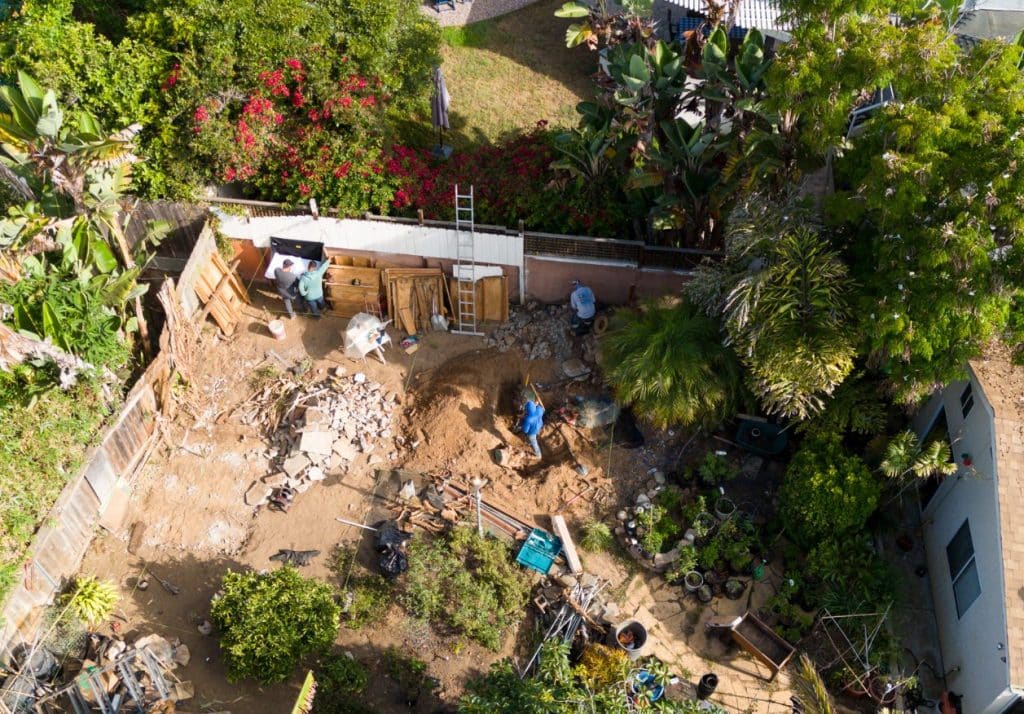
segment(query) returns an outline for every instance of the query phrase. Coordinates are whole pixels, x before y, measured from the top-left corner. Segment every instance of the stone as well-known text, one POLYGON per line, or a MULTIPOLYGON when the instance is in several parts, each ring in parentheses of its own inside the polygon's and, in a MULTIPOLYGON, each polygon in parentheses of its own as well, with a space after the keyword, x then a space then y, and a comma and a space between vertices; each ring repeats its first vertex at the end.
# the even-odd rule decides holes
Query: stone
POLYGON ((566 377, 570 379, 579 379, 590 374, 591 370, 583 361, 577 358, 573 358, 562 363, 562 370, 566 377))
POLYGON ((557 583, 568 589, 571 589, 576 586, 578 582, 576 577, 571 574, 566 572, 567 573, 560 573, 554 576, 553 580, 557 583))
POLYGON ((288 480, 287 474, 283 472, 279 472, 279 473, 263 477, 262 482, 272 488, 278 488, 285 485, 288 480))
POLYGON ((310 464, 310 460, 303 454, 294 454, 282 463, 282 468, 289 478, 297 478, 310 464))
POLYGON ((308 454, 315 454, 324 456, 331 455, 333 444, 336 438, 336 434, 331 431, 313 431, 303 433, 300 440, 299 446, 299 450, 308 454))
POLYGON ((646 493, 641 493, 637 495, 636 500, 637 505, 643 505, 649 503, 650 499, 646 493))
POLYGON ((416 496, 416 489, 413 481, 408 479, 402 486, 398 494, 401 499, 406 500, 410 500, 416 496))
POLYGON ((665 473, 659 470, 655 470, 653 476, 654 480, 657 485, 664 485, 666 481, 665 473))
POLYGON ((665 601, 656 603, 649 608, 651 614, 656 620, 661 621, 666 620, 680 613, 682 608, 678 601, 665 601))
POLYGON ((329 425, 331 422, 331 416, 324 409, 317 407, 311 407, 306 410, 305 417, 305 423, 307 426, 314 425, 329 425))
POLYGON ((608 623, 617 622, 620 615, 620 608, 615 602, 609 602, 605 604, 601 617, 602 620, 608 623))
POLYGON ((212 623, 208 620, 202 620, 197 626, 197 631, 203 636, 208 636, 212 633, 213 629, 212 623))
POLYGON ((173 649, 169 641, 163 637, 152 633, 137 640, 133 645, 139 650, 148 649, 155 657, 160 662, 168 665, 172 662, 174 654, 173 649))
POLYGON ((321 481, 325 479, 326 475, 323 469, 319 467, 311 467, 305 476, 311 481, 321 481))
POLYGON ((260 506, 267 503, 273 491, 273 488, 264 483, 258 482, 254 482, 245 493, 245 503, 250 506, 260 506))
POLYGON ((334 375, 337 377, 342 377, 348 372, 344 366, 338 366, 334 371, 334 375))
POLYGON ((679 546, 676 547, 666 553, 654 553, 654 568, 665 568, 666 565, 670 565, 680 558, 679 546))
POLYGON ((334 453, 344 460, 350 461, 354 461, 359 453, 356 445, 345 439, 339 439, 334 442, 332 448, 334 453))
POLYGON ((358 384, 362 384, 366 382, 366 375, 360 372, 353 375, 353 379, 354 383, 358 384))
POLYGON ((312 485, 311 481, 304 480, 298 482, 293 486, 294 490, 298 493, 305 493, 312 485))
POLYGON ((179 644, 174 647, 173 661, 183 667, 189 664, 191 657, 190 651, 187 645, 183 644, 179 644))

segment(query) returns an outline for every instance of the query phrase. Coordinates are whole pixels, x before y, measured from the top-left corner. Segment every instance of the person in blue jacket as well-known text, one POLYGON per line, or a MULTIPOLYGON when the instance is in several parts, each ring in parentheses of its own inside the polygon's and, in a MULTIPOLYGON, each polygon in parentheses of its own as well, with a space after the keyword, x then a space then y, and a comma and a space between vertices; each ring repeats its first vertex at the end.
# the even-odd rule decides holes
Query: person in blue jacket
POLYGON ((543 417, 545 410, 543 406, 532 400, 527 400, 524 407, 524 413, 521 425, 521 429, 534 451, 535 455, 539 458, 541 457, 541 451, 538 443, 537 436, 543 426, 543 417))

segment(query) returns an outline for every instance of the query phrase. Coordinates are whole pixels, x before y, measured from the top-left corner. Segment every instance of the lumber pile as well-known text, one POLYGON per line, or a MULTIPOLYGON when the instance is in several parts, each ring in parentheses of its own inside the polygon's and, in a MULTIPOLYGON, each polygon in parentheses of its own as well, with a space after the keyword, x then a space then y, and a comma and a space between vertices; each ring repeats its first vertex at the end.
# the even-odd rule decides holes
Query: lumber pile
POLYGON ((346 256, 334 256, 324 278, 325 297, 330 305, 330 314, 341 317, 351 317, 359 313, 379 314, 379 302, 381 279, 381 269, 365 266, 342 265, 336 262, 343 259, 354 260, 346 256))
POLYGON ((242 305, 250 303, 248 293, 235 272, 239 261, 236 260, 229 266, 217 252, 213 252, 200 270, 193 287, 199 299, 205 306, 197 322, 201 324, 207 315, 212 315, 216 323, 226 335, 232 334, 242 315, 242 305))
MULTIPOLYGON (((202 352, 202 321, 198 319, 190 319, 183 315, 173 279, 165 278, 157 295, 165 316, 165 324, 159 339, 160 353, 168 368, 158 386, 154 384, 161 410, 168 415, 173 415, 175 404, 179 402, 187 402, 191 396, 194 370, 202 352), (177 385, 181 385, 176 392, 171 389, 177 385)), ((207 314, 204 308, 203 317, 207 314)))
POLYGON ((389 317, 409 335, 431 330, 431 318, 433 314, 445 314, 444 276, 440 268, 387 268, 383 272, 389 317))
MULTIPOLYGON (((509 321, 509 299, 508 280, 506 276, 490 276, 477 279, 475 283, 476 322, 499 322, 503 323, 509 321)), ((452 276, 449 280, 450 294, 455 295, 458 288, 456 279, 452 276)), ((465 321, 469 321, 468 314, 465 321)))

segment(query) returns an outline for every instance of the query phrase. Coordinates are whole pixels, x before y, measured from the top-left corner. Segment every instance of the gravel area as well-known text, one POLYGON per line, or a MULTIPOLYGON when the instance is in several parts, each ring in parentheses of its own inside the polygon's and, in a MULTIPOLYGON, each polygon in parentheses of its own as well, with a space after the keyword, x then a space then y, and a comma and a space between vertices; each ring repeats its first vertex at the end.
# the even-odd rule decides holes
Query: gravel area
POLYGON ((537 0, 474 0, 470 2, 459 0, 454 1, 455 11, 450 10, 446 4, 439 13, 435 10, 433 0, 426 0, 421 7, 422 12, 429 17, 436 19, 441 26, 461 26, 488 19, 509 13, 531 4, 537 0))

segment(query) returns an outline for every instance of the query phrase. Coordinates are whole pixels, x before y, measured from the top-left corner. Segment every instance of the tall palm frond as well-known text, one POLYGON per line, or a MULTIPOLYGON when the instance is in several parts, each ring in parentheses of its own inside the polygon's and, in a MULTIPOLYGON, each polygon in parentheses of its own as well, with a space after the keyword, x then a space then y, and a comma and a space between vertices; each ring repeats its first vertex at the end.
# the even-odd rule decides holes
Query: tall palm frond
POLYGON ((956 471, 956 464, 949 459, 950 447, 946 441, 937 439, 923 445, 913 431, 904 430, 892 437, 886 446, 879 470, 889 478, 901 479, 911 475, 919 479, 925 479, 938 475, 948 475, 956 471))
POLYGON ((807 654, 801 652, 798 674, 794 681, 794 688, 797 696, 802 706, 802 711, 806 714, 834 714, 835 706, 822 678, 807 654))
POLYGON ((633 405, 639 413, 661 428, 672 424, 713 426, 734 412, 745 399, 739 362, 732 350, 722 344, 718 324, 689 302, 677 306, 648 304, 639 312, 621 311, 615 315, 611 331, 602 341, 602 364, 606 378, 621 402, 633 405))

